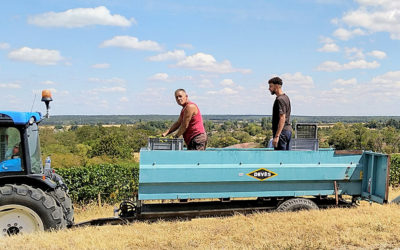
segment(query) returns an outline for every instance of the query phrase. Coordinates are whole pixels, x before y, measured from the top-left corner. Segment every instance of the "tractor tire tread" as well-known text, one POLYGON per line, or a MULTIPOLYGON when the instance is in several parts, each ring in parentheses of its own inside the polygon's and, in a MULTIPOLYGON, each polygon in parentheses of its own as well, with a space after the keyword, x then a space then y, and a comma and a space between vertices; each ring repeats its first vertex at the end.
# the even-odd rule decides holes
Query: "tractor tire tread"
POLYGON ((4 186, 0 186, 0 206, 9 204, 12 202, 21 205, 26 206, 34 210, 41 218, 44 224, 45 230, 55 230, 62 229, 66 227, 66 222, 63 216, 62 208, 58 206, 54 198, 45 193, 43 190, 30 186, 24 184, 20 185, 12 184, 5 184, 4 186))
POLYGON ((283 202, 278 206, 276 210, 280 212, 292 211, 305 210, 318 210, 319 208, 312 200, 304 198, 291 198, 293 199, 289 199, 283 202))
POLYGON ((60 187, 58 187, 52 191, 49 192, 50 195, 56 199, 62 208, 63 210, 64 218, 66 221, 68 227, 71 227, 74 223, 74 209, 72 201, 70 197, 67 192, 66 192, 60 187))

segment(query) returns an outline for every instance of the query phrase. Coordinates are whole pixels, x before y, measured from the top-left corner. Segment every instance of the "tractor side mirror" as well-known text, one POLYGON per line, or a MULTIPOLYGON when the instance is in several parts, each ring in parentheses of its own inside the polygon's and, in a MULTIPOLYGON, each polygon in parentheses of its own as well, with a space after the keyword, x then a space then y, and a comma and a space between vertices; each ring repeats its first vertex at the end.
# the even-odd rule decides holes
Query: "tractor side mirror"
POLYGON ((44 102, 45 102, 46 108, 46 113, 45 117, 48 118, 49 118, 49 111, 50 107, 49 105, 52 100, 53 100, 52 98, 51 91, 49 90, 43 90, 42 93, 42 97, 41 101, 44 102))

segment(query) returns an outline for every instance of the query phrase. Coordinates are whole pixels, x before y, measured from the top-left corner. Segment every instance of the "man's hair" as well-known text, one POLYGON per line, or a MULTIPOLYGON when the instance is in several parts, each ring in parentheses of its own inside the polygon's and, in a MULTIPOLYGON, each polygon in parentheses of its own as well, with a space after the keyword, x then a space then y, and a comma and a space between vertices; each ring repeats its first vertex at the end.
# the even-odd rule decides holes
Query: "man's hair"
POLYGON ((275 77, 271 78, 268 82, 268 83, 282 85, 283 83, 281 78, 277 77, 275 77))
POLYGON ((176 93, 181 91, 185 93, 187 92, 183 89, 181 88, 179 89, 178 89, 174 92, 176 93))

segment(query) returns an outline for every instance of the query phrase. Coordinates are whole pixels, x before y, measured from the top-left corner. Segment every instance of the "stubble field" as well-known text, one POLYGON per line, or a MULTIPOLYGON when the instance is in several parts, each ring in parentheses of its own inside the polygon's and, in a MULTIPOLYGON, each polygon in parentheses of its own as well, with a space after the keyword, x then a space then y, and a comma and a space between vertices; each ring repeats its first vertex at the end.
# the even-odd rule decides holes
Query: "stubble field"
MULTIPOLYGON (((330 209, 315 211, 305 211, 285 213, 256 213, 248 215, 237 214, 229 217, 201 218, 188 221, 158 221, 153 223, 145 222, 138 222, 123 226, 107 226, 78 228, 53 232, 44 232, 27 235, 21 235, 0 239, 0 249, 145 249, 237 249, 348 249, 391 249, 400 247, 400 205, 381 205, 362 202, 359 207, 346 209, 330 209)), ((94 204, 86 207, 80 207, 76 209, 76 222, 102 217, 112 217, 113 206, 108 205, 100 207, 94 204)), ((400 189, 390 191, 390 200, 400 195, 400 189)))

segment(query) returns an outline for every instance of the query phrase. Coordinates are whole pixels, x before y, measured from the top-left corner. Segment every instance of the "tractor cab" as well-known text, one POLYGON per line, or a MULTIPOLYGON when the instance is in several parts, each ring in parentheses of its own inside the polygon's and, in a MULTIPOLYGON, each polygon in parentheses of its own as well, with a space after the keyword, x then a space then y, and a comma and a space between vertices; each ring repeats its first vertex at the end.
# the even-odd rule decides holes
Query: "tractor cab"
POLYGON ((8 173, 6 175, 13 174, 17 175, 24 174, 39 174, 43 172, 43 167, 40 154, 40 148, 38 128, 38 124, 41 120, 41 114, 37 112, 22 112, 0 111, 0 174, 8 173))

